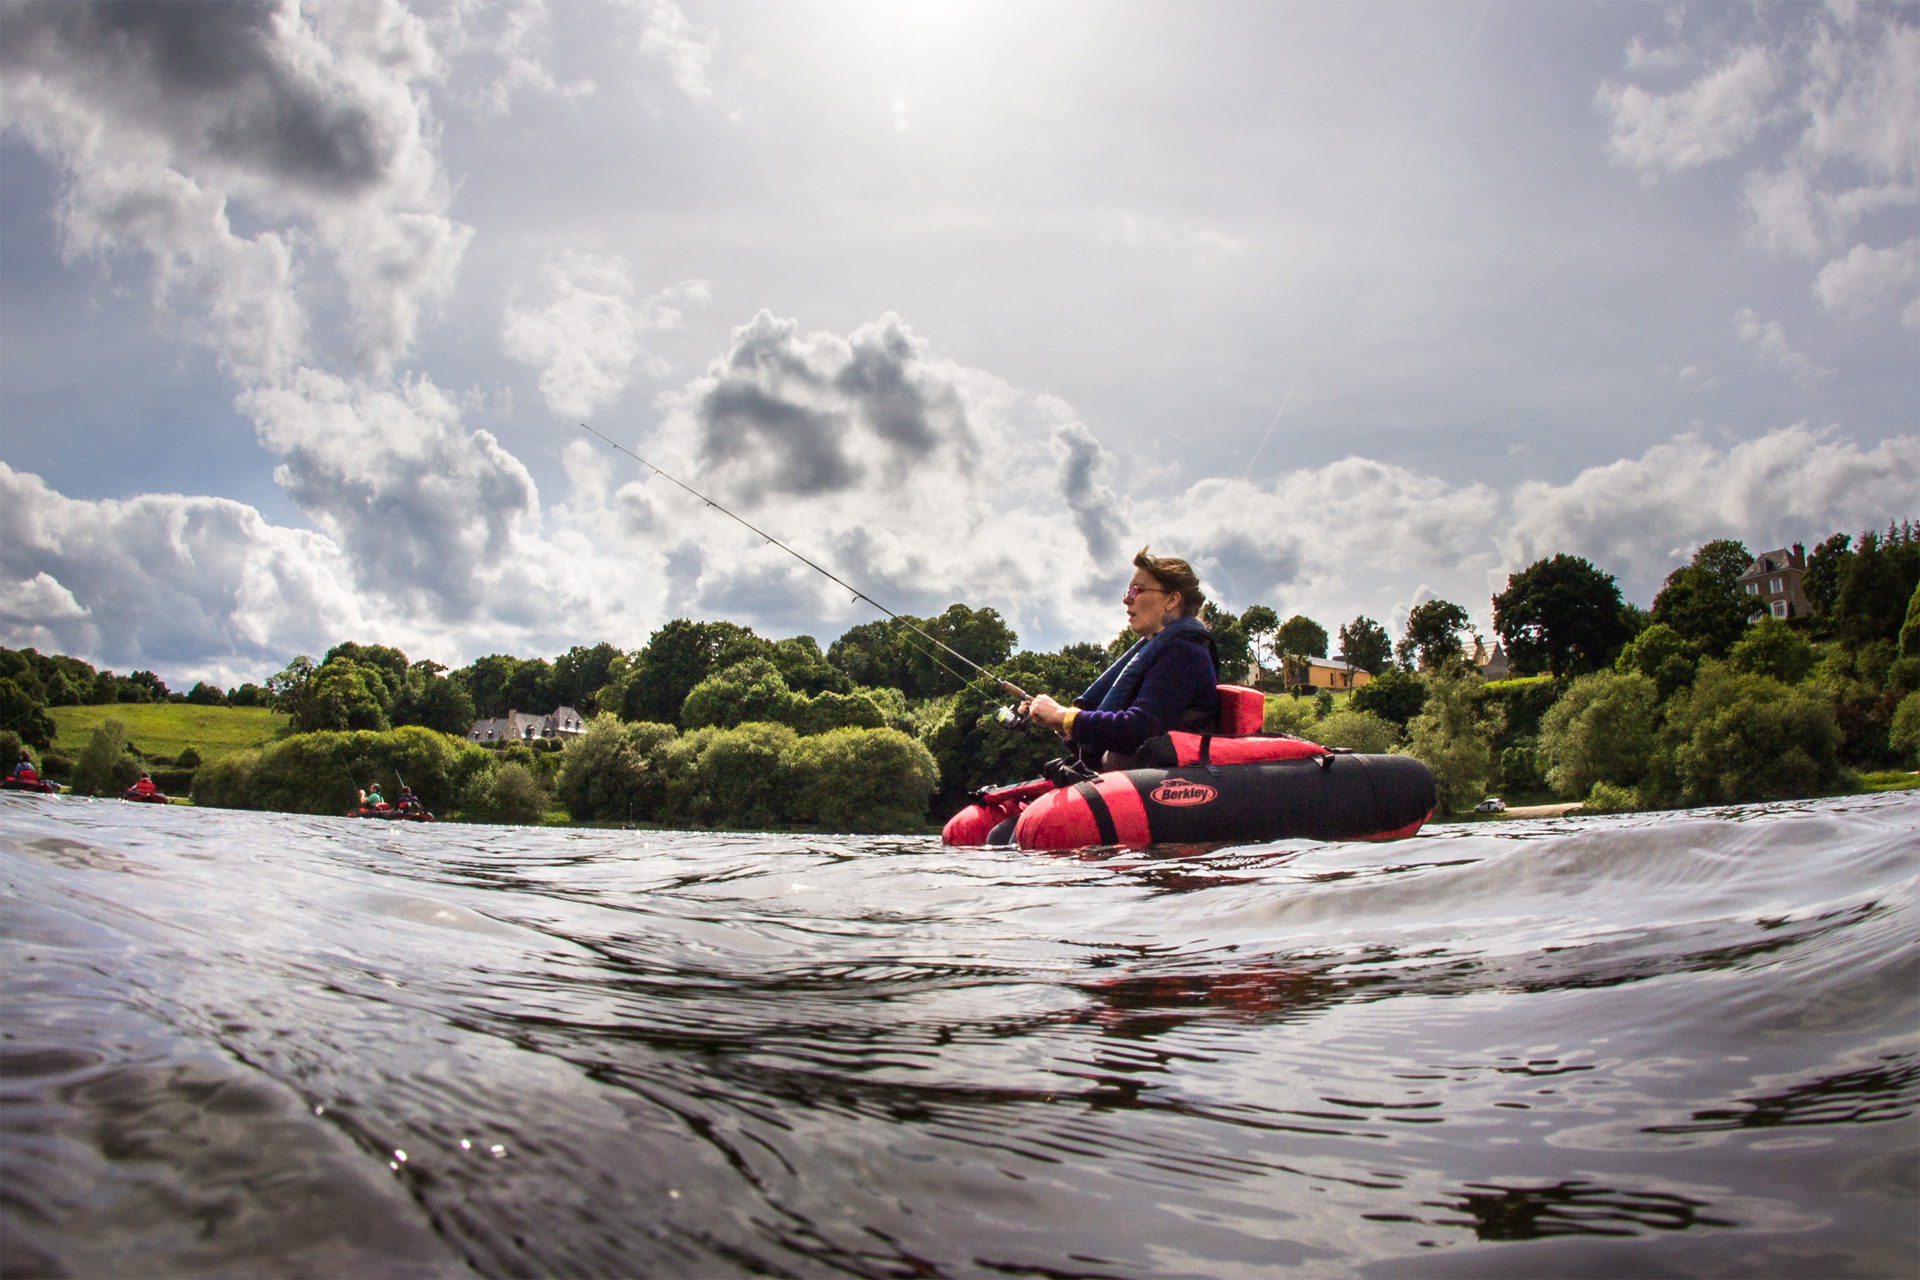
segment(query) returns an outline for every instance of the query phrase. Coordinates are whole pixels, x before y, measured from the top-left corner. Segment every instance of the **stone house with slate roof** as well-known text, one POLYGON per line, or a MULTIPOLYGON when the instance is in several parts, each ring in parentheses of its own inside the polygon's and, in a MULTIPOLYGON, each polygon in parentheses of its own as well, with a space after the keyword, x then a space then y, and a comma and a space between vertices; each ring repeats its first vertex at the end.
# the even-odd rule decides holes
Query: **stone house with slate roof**
POLYGON ((569 739, 580 736, 584 731, 583 719, 574 708, 563 706, 546 716, 518 712, 510 709, 505 717, 476 720, 469 731, 468 740, 482 745, 504 741, 544 739, 569 739))

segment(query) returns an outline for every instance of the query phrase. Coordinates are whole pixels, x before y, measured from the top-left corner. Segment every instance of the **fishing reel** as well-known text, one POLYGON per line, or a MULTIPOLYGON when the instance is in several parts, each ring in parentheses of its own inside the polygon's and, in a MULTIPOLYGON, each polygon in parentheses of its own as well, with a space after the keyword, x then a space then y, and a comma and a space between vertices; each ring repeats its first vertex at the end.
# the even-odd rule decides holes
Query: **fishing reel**
POLYGON ((1017 706, 1002 706, 995 715, 998 722, 1009 730, 1015 732, 1023 732, 1031 726, 1031 717, 1020 712, 1017 706))

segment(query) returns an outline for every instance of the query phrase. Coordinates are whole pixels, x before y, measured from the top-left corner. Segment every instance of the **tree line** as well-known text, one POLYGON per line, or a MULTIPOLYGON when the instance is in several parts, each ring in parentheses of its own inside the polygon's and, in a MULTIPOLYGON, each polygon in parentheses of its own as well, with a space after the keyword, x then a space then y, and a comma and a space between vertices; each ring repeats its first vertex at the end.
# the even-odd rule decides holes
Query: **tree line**
MULTIPOLYGON (((1911 760, 1920 732, 1920 644, 1914 614, 1920 581, 1920 531, 1911 522, 1821 541, 1807 561, 1807 617, 1758 619, 1737 581, 1754 558, 1739 541, 1713 540, 1670 574, 1648 609, 1624 601, 1613 577, 1581 557, 1555 554, 1516 572, 1492 602, 1494 626, 1517 678, 1488 684, 1476 670, 1486 648, 1463 606, 1439 599, 1413 607, 1399 640, 1364 615, 1329 632, 1315 620, 1255 604, 1237 614, 1210 604, 1204 617, 1221 651, 1223 671, 1281 693, 1289 663, 1336 653, 1374 678, 1347 698, 1271 696, 1267 726, 1355 750, 1406 750, 1435 768, 1446 808, 1461 809, 1491 790, 1558 793, 1603 808, 1807 795, 1838 786, 1845 770, 1884 768, 1911 760)), ((412 728, 463 739, 474 719, 573 706, 593 727, 573 748, 556 741, 502 743, 446 772, 445 802, 463 813, 523 815, 557 803, 579 819, 703 824, 856 822, 810 798, 831 757, 846 769, 842 790, 867 796, 867 824, 904 813, 897 798, 883 805, 861 777, 888 777, 935 819, 958 807, 975 787, 1032 776, 1058 743, 998 723, 999 690, 960 673, 908 623, 1027 688, 1069 695, 1088 685, 1133 637, 1028 652, 996 610, 955 604, 937 616, 856 625, 823 650, 811 635, 772 640, 733 622, 672 619, 631 652, 609 643, 573 647, 552 660, 492 654, 454 670, 388 646, 342 642, 316 661, 302 654, 262 685, 173 695, 148 672, 123 679, 70 658, 0 650, 0 695, 36 736, 30 713, 82 688, 117 701, 170 700, 268 705, 290 715, 295 736, 323 735, 336 763, 403 749, 379 737, 412 728), (727 772, 750 768, 758 793, 727 772)), ((283 806, 298 751, 252 765, 281 782, 239 785, 240 763, 207 778, 209 801, 283 806)), ((328 812, 361 766, 349 761, 331 769, 318 812, 328 812)))

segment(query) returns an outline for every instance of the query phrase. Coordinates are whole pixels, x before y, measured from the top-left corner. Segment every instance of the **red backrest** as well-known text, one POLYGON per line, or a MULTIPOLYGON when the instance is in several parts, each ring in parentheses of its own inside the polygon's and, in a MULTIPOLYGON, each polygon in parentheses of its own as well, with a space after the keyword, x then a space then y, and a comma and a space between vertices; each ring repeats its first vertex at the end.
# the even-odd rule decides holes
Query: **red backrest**
POLYGON ((1216 687, 1219 699, 1218 720, 1218 734, 1227 736, 1250 735, 1260 732, 1263 727, 1265 706, 1264 695, 1257 690, 1240 686, 1222 684, 1216 687))

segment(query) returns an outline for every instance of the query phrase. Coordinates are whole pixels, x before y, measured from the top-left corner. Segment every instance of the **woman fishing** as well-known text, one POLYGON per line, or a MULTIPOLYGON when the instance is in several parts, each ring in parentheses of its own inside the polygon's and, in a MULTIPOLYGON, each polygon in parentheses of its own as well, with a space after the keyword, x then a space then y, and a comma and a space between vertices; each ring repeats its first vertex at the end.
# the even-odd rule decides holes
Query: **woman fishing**
POLYGON ((1035 722, 1062 734, 1087 764, 1104 769, 1130 767, 1129 757, 1148 740, 1170 730, 1209 726, 1218 710, 1217 655, 1212 637, 1196 616, 1206 601, 1193 568, 1183 559, 1153 556, 1145 547, 1134 558, 1135 571, 1124 594, 1128 628, 1141 637, 1067 708, 1043 693, 1023 703, 1020 710, 1035 722))

